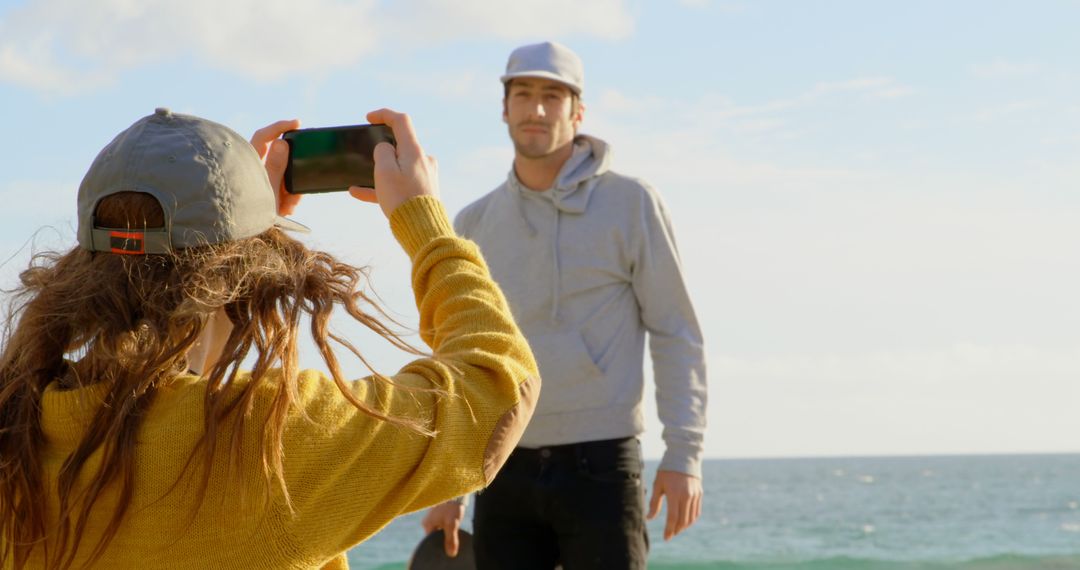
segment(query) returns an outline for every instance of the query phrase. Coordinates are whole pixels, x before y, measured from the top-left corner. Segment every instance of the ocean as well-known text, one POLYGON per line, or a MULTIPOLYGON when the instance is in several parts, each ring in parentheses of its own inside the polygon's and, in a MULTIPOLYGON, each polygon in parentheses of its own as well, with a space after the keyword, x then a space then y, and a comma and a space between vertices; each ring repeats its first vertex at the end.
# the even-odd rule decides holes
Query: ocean
MULTIPOLYGON (((707 460, 704 465, 705 498, 702 518, 692 527, 669 542, 662 541, 662 515, 649 523, 651 545, 649 569, 667 570, 1080 570, 1080 455, 1013 455, 1009 456, 961 456, 739 460, 707 460)), ((396 519, 382 532, 348 553, 353 569, 403 570, 413 547, 422 537, 419 512, 396 519)), ((647 487, 651 485, 656 462, 646 462, 647 487)), ((471 530, 471 512, 467 513, 465 528, 471 530)))

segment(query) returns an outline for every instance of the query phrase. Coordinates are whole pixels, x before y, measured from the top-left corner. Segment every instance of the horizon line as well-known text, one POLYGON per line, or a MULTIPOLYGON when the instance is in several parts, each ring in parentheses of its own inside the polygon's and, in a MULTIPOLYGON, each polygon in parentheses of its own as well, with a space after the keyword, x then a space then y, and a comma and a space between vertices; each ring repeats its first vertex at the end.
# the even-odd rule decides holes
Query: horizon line
MULTIPOLYGON (((930 458, 965 458, 986 457, 1065 456, 1080 455, 1080 450, 1073 451, 1029 451, 1007 452, 947 452, 913 453, 908 452, 891 454, 886 453, 876 454, 862 454, 840 455, 834 454, 812 455, 729 456, 704 456, 701 461, 772 461, 795 460, 848 459, 907 459, 930 458)), ((643 461, 653 462, 660 461, 661 457, 644 457, 643 461)))

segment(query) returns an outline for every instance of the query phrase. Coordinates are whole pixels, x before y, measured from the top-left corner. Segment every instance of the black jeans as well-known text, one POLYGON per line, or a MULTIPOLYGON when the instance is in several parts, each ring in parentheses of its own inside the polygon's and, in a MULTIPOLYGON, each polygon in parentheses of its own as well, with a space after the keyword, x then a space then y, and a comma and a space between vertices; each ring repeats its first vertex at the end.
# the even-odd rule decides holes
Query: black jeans
POLYGON ((644 494, 640 445, 635 437, 531 449, 517 448, 489 487, 477 495, 474 519, 474 547, 478 570, 551 570, 559 563, 566 570, 591 570, 645 569, 648 550, 648 539, 644 522, 644 494))

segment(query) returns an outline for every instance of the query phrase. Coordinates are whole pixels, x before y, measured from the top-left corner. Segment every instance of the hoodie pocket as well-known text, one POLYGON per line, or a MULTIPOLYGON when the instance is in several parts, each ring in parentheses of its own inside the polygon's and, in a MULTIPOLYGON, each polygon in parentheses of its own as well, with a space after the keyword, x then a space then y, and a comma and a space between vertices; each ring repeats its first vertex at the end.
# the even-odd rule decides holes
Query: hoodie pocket
POLYGON ((600 408, 608 405, 607 383, 603 373, 591 357, 579 331, 539 335, 531 338, 530 344, 538 363, 543 384, 536 410, 536 415, 600 408))

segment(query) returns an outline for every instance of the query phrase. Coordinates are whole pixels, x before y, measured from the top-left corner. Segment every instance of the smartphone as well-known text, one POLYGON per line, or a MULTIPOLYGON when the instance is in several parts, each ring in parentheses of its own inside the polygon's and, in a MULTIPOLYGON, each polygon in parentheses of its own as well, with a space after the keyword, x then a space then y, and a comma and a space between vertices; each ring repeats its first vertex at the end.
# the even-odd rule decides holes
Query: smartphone
POLYGON ((284 178, 285 189, 290 193, 299 194, 344 191, 351 186, 374 187, 374 167, 373 152, 376 145, 383 141, 396 145, 392 130, 387 125, 355 125, 348 126, 302 129, 285 132, 282 137, 289 144, 289 156, 284 178))

